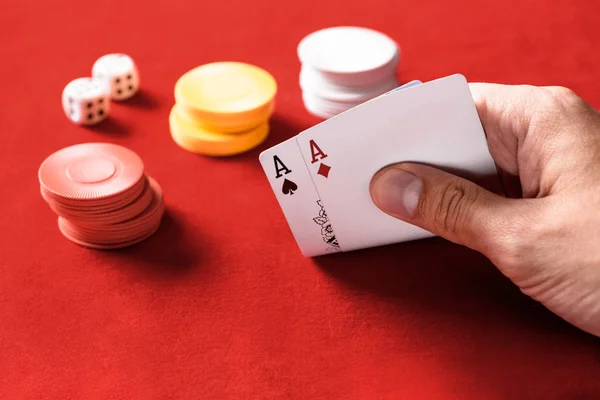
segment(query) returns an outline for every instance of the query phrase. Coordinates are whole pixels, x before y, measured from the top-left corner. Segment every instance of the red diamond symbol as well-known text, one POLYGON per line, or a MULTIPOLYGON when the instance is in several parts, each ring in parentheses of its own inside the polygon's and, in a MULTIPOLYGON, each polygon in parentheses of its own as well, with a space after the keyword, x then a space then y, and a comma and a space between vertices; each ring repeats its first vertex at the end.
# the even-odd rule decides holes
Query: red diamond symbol
POLYGON ((323 163, 321 163, 317 172, 319 174, 327 178, 329 173, 331 169, 331 167, 323 163))

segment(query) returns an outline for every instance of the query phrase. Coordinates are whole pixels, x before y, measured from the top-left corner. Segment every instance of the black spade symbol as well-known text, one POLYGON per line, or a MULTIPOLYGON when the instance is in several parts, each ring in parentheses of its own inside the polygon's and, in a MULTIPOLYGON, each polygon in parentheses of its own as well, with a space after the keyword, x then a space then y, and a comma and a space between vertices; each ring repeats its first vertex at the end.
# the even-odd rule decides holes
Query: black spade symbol
POLYGON ((296 191, 298 188, 297 184, 285 178, 282 187, 282 192, 285 194, 293 195, 294 191, 296 191))

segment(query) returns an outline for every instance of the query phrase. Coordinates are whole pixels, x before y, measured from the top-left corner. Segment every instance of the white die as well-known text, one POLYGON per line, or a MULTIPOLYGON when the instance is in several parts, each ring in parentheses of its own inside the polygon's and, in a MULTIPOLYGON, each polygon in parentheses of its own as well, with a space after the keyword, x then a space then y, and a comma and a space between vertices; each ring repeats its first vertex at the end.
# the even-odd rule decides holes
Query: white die
POLYGON ((84 125, 93 125, 103 120, 108 117, 110 99, 108 95, 108 91, 103 81, 98 80, 91 78, 78 78, 67 84, 62 93, 62 106, 67 117, 74 123, 84 125))
POLYGON ((92 70, 92 76, 96 78, 103 79, 110 88, 110 95, 113 100, 124 100, 130 98, 138 91, 140 80, 138 70, 132 58, 124 54, 107 54, 99 58, 94 64, 92 70))

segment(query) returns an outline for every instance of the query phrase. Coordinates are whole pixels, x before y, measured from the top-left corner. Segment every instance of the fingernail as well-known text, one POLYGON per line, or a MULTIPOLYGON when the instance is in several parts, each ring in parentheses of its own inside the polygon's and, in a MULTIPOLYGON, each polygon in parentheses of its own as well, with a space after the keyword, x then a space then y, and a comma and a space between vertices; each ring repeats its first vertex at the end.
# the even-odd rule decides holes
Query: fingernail
POLYGON ((412 216, 417 206, 422 190, 422 182, 416 175, 398 168, 391 168, 380 175, 373 184, 372 195, 376 204, 386 213, 394 214, 408 218, 412 216))

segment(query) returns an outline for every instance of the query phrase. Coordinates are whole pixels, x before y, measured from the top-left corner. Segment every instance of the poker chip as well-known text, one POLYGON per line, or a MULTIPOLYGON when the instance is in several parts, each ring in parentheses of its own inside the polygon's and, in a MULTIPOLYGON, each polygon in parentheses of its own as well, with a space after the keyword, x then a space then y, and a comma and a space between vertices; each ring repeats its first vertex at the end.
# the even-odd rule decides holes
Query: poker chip
POLYGON ((263 125, 268 120, 274 109, 274 104, 272 101, 265 109, 265 115, 261 118, 249 122, 247 121, 242 121, 233 117, 230 118, 230 128, 225 128, 222 124, 220 127, 207 123, 203 120, 196 117, 180 104, 176 104, 178 117, 187 124, 195 126, 199 129, 226 134, 232 135, 244 133, 260 125, 263 125))
POLYGON ((41 186, 44 190, 52 195, 62 198, 79 200, 84 199, 92 199, 96 200, 109 198, 118 195, 133 186, 142 178, 144 169, 142 160, 133 152, 121 146, 107 143, 86 143, 68 147, 58 151, 50 156, 42 163, 38 174, 41 186))
POLYGON ((179 146, 189 151, 206 155, 215 156, 229 156, 241 153, 249 150, 257 146, 265 140, 268 135, 269 129, 269 124, 265 122, 249 130, 232 134, 227 134, 203 129, 180 116, 182 111, 176 104, 172 109, 169 117, 169 121, 172 138, 179 146))
POLYGON ((396 88, 398 84, 396 77, 396 73, 400 57, 399 47, 391 38, 377 31, 360 27, 333 27, 314 32, 302 39, 298 46, 298 54, 301 64, 301 69, 299 82, 302 90, 305 107, 310 113, 324 119, 332 117, 396 88))
POLYGON ((304 93, 308 93, 314 96, 337 103, 342 103, 339 107, 346 107, 345 103, 350 103, 350 105, 356 105, 369 100, 393 89, 397 87, 398 83, 395 76, 391 76, 380 83, 363 87, 354 87, 337 85, 333 84, 318 73, 315 73, 313 69, 303 66, 300 73, 300 86, 304 93))
POLYGON ((70 239, 78 243, 89 247, 106 248, 118 248, 137 243, 148 237, 158 229, 164 212, 163 197, 162 190, 155 180, 149 178, 149 185, 152 195, 151 203, 140 213, 131 219, 119 223, 96 225, 86 225, 61 217, 58 220, 59 228, 64 235, 70 239))
MULTIPOLYGON (((320 118, 324 119, 328 119, 344 111, 337 108, 330 108, 325 105, 321 102, 321 98, 311 95, 310 93, 304 92, 302 96, 305 107, 310 113, 320 118)), ((349 104, 348 107, 351 108, 353 104, 349 104)))
POLYGON ((172 138, 181 147, 189 151, 212 156, 226 156, 248 151, 263 142, 269 132, 268 121, 274 110, 274 99, 277 89, 276 81, 267 71, 255 66, 238 62, 216 62, 196 67, 179 78, 175 85, 174 93, 176 102, 169 119, 172 138))
POLYGON ((76 237, 70 236, 70 233, 64 229, 61 225, 59 220, 59 228, 61 232, 67 238, 73 242, 82 246, 100 250, 110 250, 119 249, 131 246, 139 243, 145 240, 151 236, 155 233, 155 231, 151 231, 147 234, 128 241, 122 242, 111 243, 107 244, 90 242, 85 240, 82 240, 76 237))
POLYGON ((298 55, 302 64, 309 65, 316 70, 331 75, 332 81, 343 84, 356 85, 363 85, 373 83, 378 80, 379 74, 385 74, 391 70, 398 61, 399 53, 397 44, 390 38, 384 34, 368 28, 347 26, 340 26, 323 29, 312 33, 302 39, 298 46, 298 55), (351 81, 343 78, 351 78, 351 81))
POLYGON ((86 143, 65 148, 54 153, 43 161, 38 171, 40 186, 40 193, 49 206, 58 216, 59 229, 69 240, 86 247, 102 249, 113 249, 125 247, 139 242, 150 236, 158 229, 164 210, 163 192, 155 180, 145 175, 142 161, 135 153, 124 147, 112 144, 100 143, 86 143))

